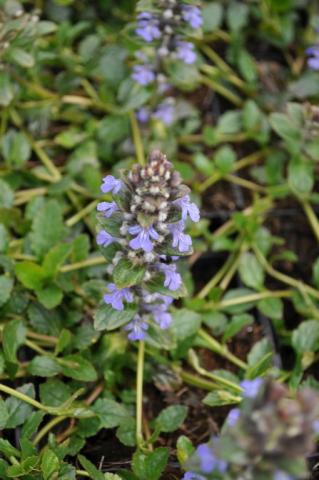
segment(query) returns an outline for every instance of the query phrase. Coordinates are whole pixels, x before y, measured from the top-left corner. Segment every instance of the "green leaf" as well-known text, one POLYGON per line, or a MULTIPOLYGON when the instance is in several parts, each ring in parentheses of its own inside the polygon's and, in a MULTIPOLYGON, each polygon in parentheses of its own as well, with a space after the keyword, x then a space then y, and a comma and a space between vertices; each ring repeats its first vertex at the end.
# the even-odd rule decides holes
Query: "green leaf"
POLYGON ((28 418, 24 424, 22 428, 21 434, 21 438, 28 439, 29 439, 34 435, 37 430, 43 419, 45 414, 41 411, 36 411, 38 412, 33 412, 28 418))
POLYGON ((114 309, 111 305, 107 304, 103 304, 97 311, 94 316, 94 328, 98 331, 106 330, 108 331, 113 330, 130 322, 134 316, 137 312, 137 306, 126 305, 124 310, 120 311, 114 309))
POLYGON ((319 287, 319 257, 318 257, 315 262, 313 266, 313 277, 314 283, 318 289, 319 287))
POLYGON ((133 447, 136 445, 136 421, 134 418, 128 417, 118 426, 116 433, 116 435, 120 442, 126 446, 133 447))
POLYGON ((240 260, 239 269, 239 273, 242 280, 245 285, 252 288, 258 289, 262 288, 264 281, 264 273, 263 269, 254 254, 249 252, 246 252, 241 255, 240 260))
POLYGON ((254 322, 254 318, 251 314, 243 313, 245 314, 235 315, 233 316, 230 323, 227 326, 224 333, 223 338, 223 342, 227 342, 228 340, 234 336, 239 332, 246 326, 250 325, 254 322))
POLYGON ((201 316, 197 313, 193 311, 185 309, 179 309, 172 313, 173 322, 171 328, 175 335, 178 340, 183 340, 197 333, 200 327, 201 323, 201 316))
POLYGON ((9 441, 2 438, 0 438, 0 452, 8 458, 10 459, 10 457, 15 456, 13 457, 19 458, 21 455, 19 451, 14 447, 13 447, 9 441))
POLYGON ((272 346, 270 342, 266 337, 256 343, 252 348, 247 357, 249 367, 246 373, 246 378, 252 379, 265 374, 268 369, 272 366, 273 354, 273 350, 272 346))
POLYGON ((91 479, 96 480, 105 480, 104 474, 99 470, 87 459, 82 455, 78 455, 78 458, 82 466, 89 475, 91 479))
MULTIPOLYGON (((32 412, 32 407, 26 402, 22 401, 15 397, 8 397, 5 401, 8 413, 8 419, 6 424, 6 428, 14 428, 25 423, 25 422, 32 412)), ((17 388, 17 391, 22 393, 30 398, 34 399, 35 395, 34 385, 30 383, 17 388)))
POLYGON ((0 278, 0 307, 6 303, 10 297, 11 292, 13 287, 13 280, 5 275, 1 275, 0 278))
POLYGON ((186 406, 178 405, 173 405, 168 407, 161 411, 161 412, 158 416, 155 421, 156 427, 162 432, 172 432, 178 429, 183 423, 187 415, 188 409, 186 406))
POLYGON ((308 320, 303 322, 293 331, 292 338, 292 344, 295 349, 298 353, 310 352, 314 352, 318 350, 319 346, 319 324, 318 320, 308 320))
POLYGON ((44 480, 48 480, 52 479, 53 475, 57 472, 59 471, 59 467, 60 463, 59 459, 55 453, 50 449, 46 448, 43 453, 41 460, 41 471, 43 475, 44 480))
POLYGON ((62 239, 64 232, 62 209, 61 205, 55 200, 49 200, 44 203, 35 216, 32 225, 32 231, 30 236, 32 249, 34 253, 40 257, 47 253, 49 249, 58 243, 62 239))
POLYGON ((47 278, 44 269, 40 266, 30 261, 22 261, 16 265, 15 269, 18 280, 27 288, 34 290, 40 290, 43 286, 44 282, 47 278))
POLYGON ((112 144, 126 138, 129 134, 130 129, 129 120, 128 116, 109 115, 102 119, 98 126, 97 135, 100 141, 105 142, 112 144))
POLYGON ((20 464, 9 466, 6 473, 9 478, 12 478, 23 477, 31 472, 35 467, 38 463, 39 459, 39 457, 34 455, 23 460, 20 464))
POLYGON ((112 428, 117 427, 125 422, 129 416, 128 412, 124 406, 117 402, 111 399, 105 398, 101 398, 96 401, 92 409, 96 414, 100 420, 101 424, 101 428, 112 428))
POLYGON ((22 167, 27 161, 30 157, 31 152, 31 148, 28 140, 26 136, 23 132, 18 132, 12 129, 10 129, 3 137, 1 143, 1 147, 2 153, 8 165, 13 167, 22 167))
POLYGON ((309 163, 307 163, 301 159, 297 159, 290 162, 288 168, 288 182, 293 192, 300 196, 304 196, 310 193, 313 189, 315 180, 314 175, 314 167, 309 163))
POLYGON ((249 9, 248 5, 234 1, 236 2, 231 2, 227 10, 227 23, 231 31, 236 32, 236 33, 243 29, 247 25, 248 21, 249 13, 249 9))
POLYGON ((283 307, 284 309, 283 301, 279 298, 274 297, 272 298, 267 298, 260 301, 259 301, 257 305, 259 310, 266 316, 274 320, 281 320, 283 317, 283 307))
POLYGON ((14 197, 14 193, 8 183, 3 180, 0 177, 0 208, 3 207, 7 209, 7 208, 11 208, 13 205, 14 197))
POLYGON ((16 354, 19 347, 25 342, 26 334, 26 329, 24 325, 21 320, 13 320, 6 324, 5 324, 2 341, 3 345, 4 355, 7 362, 12 363, 17 363, 17 358, 16 354))
POLYGON ((207 394, 203 400, 203 403, 211 407, 228 405, 237 404, 238 400, 235 399, 233 395, 231 395, 228 391, 224 390, 217 390, 219 391, 214 391, 207 394))
POLYGON ((37 297, 39 301, 45 308, 50 309, 54 308, 59 305, 62 301, 63 297, 63 293, 61 289, 56 285, 55 284, 51 284, 43 288, 36 291, 37 297))
POLYGON ((28 372, 33 375, 43 377, 49 377, 54 376, 61 373, 61 367, 57 361, 54 358, 46 356, 36 356, 31 361, 28 366, 28 372))
POLYGON ((138 451, 133 455, 132 468, 134 473, 139 480, 158 480, 165 468, 168 460, 169 454, 169 449, 164 447, 160 447, 150 453, 143 453, 138 451))
POLYGON ((200 77, 198 69, 195 64, 187 64, 181 61, 174 61, 169 63, 167 69, 170 76, 170 80, 173 85, 183 90, 187 91, 193 89, 198 85, 200 81, 200 77))
POLYGON ((281 113, 272 113, 269 118, 271 126, 280 137, 287 141, 289 145, 297 146, 301 139, 301 131, 299 127, 292 120, 288 115, 281 113))
POLYGON ((236 111, 226 111, 228 112, 222 114, 219 118, 218 124, 217 126, 216 133, 224 135, 225 134, 234 134, 240 132, 242 126, 241 113, 242 112, 236 111))
POLYGON ((181 465, 185 464, 185 463, 194 451, 195 450, 190 439, 188 437, 184 436, 180 436, 177 441, 177 453, 176 451, 178 461, 181 465))
POLYGON ((34 64, 34 59, 32 55, 24 50, 20 48, 11 48, 9 54, 10 52, 10 57, 12 61, 22 67, 29 68, 33 66, 34 64))
POLYGON ((5 107, 8 106, 13 99, 14 97, 14 88, 12 83, 11 83, 9 74, 5 71, 0 71, 0 105, 5 107))
POLYGON ((223 12, 223 7, 220 3, 216 2, 211 3, 207 4, 202 7, 203 25, 203 30, 205 33, 212 32, 220 27, 222 22, 223 12))
POLYGON ((56 407, 61 405, 66 402, 71 395, 72 391, 68 385, 57 379, 53 379, 41 384, 40 385, 40 398, 42 403, 49 406, 56 407))
POLYGON ((51 278, 55 277, 59 270, 59 269, 63 264, 70 254, 72 250, 72 245, 64 243, 65 244, 59 244, 51 248, 49 252, 45 255, 44 260, 42 266, 44 270, 46 275, 51 278))
POLYGON ((0 396, 0 430, 4 428, 5 428, 8 418, 9 415, 8 412, 6 405, 3 399, 0 396))
POLYGON ((114 282, 118 288, 124 288, 133 286, 142 282, 147 268, 143 265, 133 265, 129 259, 123 258, 117 263, 114 269, 113 274, 114 282))
POLYGON ((97 374, 95 369, 91 363, 79 354, 73 354, 63 357, 59 362, 61 366, 63 374, 78 381, 89 382, 97 380, 97 374))
POLYGON ((227 174, 231 171, 234 164, 236 160, 236 155, 233 149, 229 146, 225 145, 220 148, 215 154, 214 160, 217 168, 223 175, 227 174))

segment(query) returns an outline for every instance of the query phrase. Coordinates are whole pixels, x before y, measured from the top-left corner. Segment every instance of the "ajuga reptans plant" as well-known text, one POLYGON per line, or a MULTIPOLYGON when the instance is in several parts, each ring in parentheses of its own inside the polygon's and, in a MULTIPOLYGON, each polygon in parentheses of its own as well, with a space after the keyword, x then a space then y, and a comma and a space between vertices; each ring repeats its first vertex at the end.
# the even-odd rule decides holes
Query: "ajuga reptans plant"
POLYGON ((138 113, 138 119, 143 123, 148 121, 151 116, 160 120, 167 125, 173 123, 175 115, 174 98, 166 94, 171 87, 167 74, 167 70, 171 62, 178 61, 191 65, 196 61, 197 56, 193 42, 187 39, 187 35, 201 28, 203 22, 200 8, 195 4, 185 3, 174 0, 154 0, 146 10, 143 2, 139 2, 137 8, 138 12, 136 34, 145 44, 136 54, 138 62, 133 68, 132 78, 141 85, 154 85, 156 94, 153 105, 140 109, 138 113))
POLYGON ((101 189, 104 194, 112 194, 112 201, 104 201, 98 204, 98 220, 100 229, 97 235, 97 242, 106 258, 111 262, 108 267, 108 273, 114 278, 107 286, 107 291, 104 297, 104 305, 96 315, 95 324, 97 329, 112 329, 123 326, 130 340, 144 340, 148 333, 155 328, 167 329, 172 321, 168 309, 173 300, 183 294, 184 289, 181 276, 178 272, 176 262, 180 256, 190 255, 192 248, 192 241, 190 236, 184 232, 187 219, 195 222, 199 221, 199 209, 190 200, 188 187, 182 184, 180 174, 174 170, 172 165, 160 151, 153 150, 145 167, 138 164, 133 165, 129 172, 124 172, 121 180, 109 175, 105 177, 101 189))
POLYGON ((285 386, 271 379, 263 380, 258 378, 252 381, 246 380, 241 383, 243 390, 243 400, 240 408, 235 408, 231 410, 227 418, 220 437, 213 438, 209 443, 200 445, 189 461, 190 470, 184 475, 183 480, 215 480, 219 479, 234 480, 295 480, 307 477, 306 456, 312 453, 314 449, 319 416, 318 395, 313 391, 306 389, 302 389, 293 397, 285 386))

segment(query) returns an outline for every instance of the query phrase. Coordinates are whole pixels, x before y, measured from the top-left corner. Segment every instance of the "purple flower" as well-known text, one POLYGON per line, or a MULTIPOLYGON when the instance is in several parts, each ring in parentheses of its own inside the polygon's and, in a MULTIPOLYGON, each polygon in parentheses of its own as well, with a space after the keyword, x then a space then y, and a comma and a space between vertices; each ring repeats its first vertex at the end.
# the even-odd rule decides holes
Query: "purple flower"
POLYGON ((148 324, 142 320, 141 316, 137 314, 137 315, 134 316, 133 320, 124 327, 124 330, 131 332, 128 335, 129 340, 135 341, 140 340, 144 340, 145 336, 145 332, 148 328, 148 324))
POLYGON ((155 39, 159 39, 161 36, 161 32, 159 28, 159 20, 154 17, 150 12, 143 12, 138 15, 138 27, 135 31, 137 35, 144 39, 147 42, 151 42, 155 39))
POLYGON ((173 123, 174 119, 175 110, 173 104, 169 101, 165 101, 158 105, 158 106, 153 115, 156 119, 161 120, 164 124, 169 125, 173 123))
POLYGON ((203 22, 201 11, 198 6, 188 5, 182 5, 182 16, 183 18, 191 27, 195 29, 200 28, 203 22))
POLYGON ((253 380, 245 380, 240 383, 240 385, 243 389, 243 393, 242 394, 244 398, 253 398, 257 395, 261 385, 262 385, 263 381, 261 378, 257 378, 253 380))
POLYGON ((225 421, 226 425, 230 427, 234 427, 236 424, 240 416, 240 409, 238 408, 233 408, 229 413, 225 421))
POLYGON ((97 235, 96 240, 98 245, 106 247, 116 241, 116 239, 109 234, 109 233, 104 230, 101 230, 97 235))
POLYGON ((140 123, 146 123, 149 121, 150 115, 150 109, 146 107, 143 107, 139 109, 136 114, 137 118, 138 119, 140 123))
POLYGON ((133 301, 133 295, 131 291, 127 288, 119 289, 112 283, 111 283, 107 286, 108 290, 112 293, 105 294, 103 298, 105 303, 107 304, 111 304, 114 309, 118 310, 122 310, 124 309, 123 300, 124 300, 130 303, 133 301))
POLYGON ((207 480, 203 476, 193 472, 186 472, 182 479, 183 480, 207 480))
POLYGON ((319 45, 317 46, 311 47, 306 50, 307 55, 309 55, 308 62, 307 62, 309 67, 314 70, 319 70, 319 45))
POLYGON ((109 175, 103 178, 103 182, 104 182, 101 187, 101 191, 104 193, 112 192, 112 193, 116 194, 121 190, 122 186, 122 181, 117 179, 111 175, 109 175))
POLYGON ((102 202, 98 203, 97 208, 97 210, 101 212, 105 212, 104 215, 107 218, 111 217, 113 213, 119 209, 117 204, 113 201, 114 202, 102 202))
POLYGON ((206 444, 202 444, 198 446, 196 452, 200 461, 200 468, 202 473, 210 473, 214 470, 218 470, 220 473, 224 473, 227 467, 227 463, 224 461, 217 458, 213 451, 211 447, 206 444))
POLYGON ((182 220, 186 221, 188 214, 189 216, 193 222, 198 222, 200 219, 200 215, 199 210, 196 204, 194 203, 190 203, 190 199, 189 195, 186 195, 174 201, 173 203, 181 208, 182 212, 182 220))
POLYGON ((293 477, 290 475, 280 470, 278 470, 274 472, 273 480, 295 480, 295 477, 293 477))
POLYGON ((313 430, 316 435, 318 435, 319 433, 319 420, 315 420, 313 423, 313 430))
POLYGON ((181 221, 173 224, 169 224, 168 227, 169 230, 172 235, 173 239, 172 245, 174 248, 178 247, 178 249, 181 253, 189 251, 190 248, 192 244, 192 241, 190 235, 186 234, 183 233, 183 232, 185 225, 183 221, 181 219, 181 221))
POLYGON ((133 68, 133 72, 132 77, 135 81, 141 85, 145 86, 151 83, 155 80, 155 74, 153 70, 152 71, 152 66, 147 64, 143 64, 145 65, 135 65, 133 68))
POLYGON ((177 58, 187 64, 193 64, 196 60, 197 56, 194 50, 194 45, 190 42, 180 41, 178 42, 177 43, 176 54, 177 58))
POLYGON ((142 249, 146 252, 149 252, 153 250, 153 245, 150 239, 156 240, 160 237, 152 226, 144 228, 138 225, 134 225, 136 226, 129 227, 128 232, 133 235, 138 235, 128 243, 133 250, 142 249))
POLYGON ((164 305, 162 306, 159 305, 154 311, 153 313, 155 322, 159 325, 162 330, 168 329, 171 324, 172 320, 171 314, 165 311, 163 311, 165 307, 164 305))
POLYGON ((176 272, 176 265, 174 264, 166 265, 168 264, 158 264, 158 269, 163 272, 165 276, 164 285, 167 289, 168 288, 173 291, 177 290, 181 285, 182 283, 181 275, 180 274, 176 272))

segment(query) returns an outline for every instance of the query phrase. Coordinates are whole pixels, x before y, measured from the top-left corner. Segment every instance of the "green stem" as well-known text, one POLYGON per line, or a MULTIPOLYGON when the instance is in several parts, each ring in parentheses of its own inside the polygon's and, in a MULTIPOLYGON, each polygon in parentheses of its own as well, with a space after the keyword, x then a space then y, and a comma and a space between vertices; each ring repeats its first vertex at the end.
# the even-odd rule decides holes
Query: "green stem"
POLYGON ((233 183, 241 186, 248 189, 252 190, 256 192, 264 193, 268 192, 266 188, 253 182, 235 175, 229 174, 225 176, 226 180, 233 183))
POLYGON ((94 266, 105 264, 105 258, 101 256, 97 256, 92 258, 91 258, 75 263, 62 266, 59 271, 63 273, 64 273, 94 266))
POLYGON ((224 277, 220 284, 220 288, 224 291, 227 287, 231 281, 231 280, 235 274, 238 268, 240 260, 240 253, 237 253, 231 266, 224 277))
POLYGON ((236 253, 231 253, 233 254, 230 254, 226 261, 220 269, 211 279, 202 289, 197 295, 197 298, 204 299, 210 292, 218 283, 221 280, 232 264, 236 257, 236 253))
POLYGON ((192 366, 199 374, 207 377, 211 379, 218 384, 220 384, 235 391, 240 394, 242 392, 242 388, 237 384, 220 376, 210 372, 205 369, 200 365, 199 360, 194 350, 190 349, 188 356, 189 361, 192 366))
POLYGON ((73 226, 78 222, 84 217, 88 214, 95 210, 98 201, 95 200, 89 204, 67 220, 65 224, 69 227, 73 226))
POLYGON ((276 270, 271 266, 263 255, 257 247, 253 246, 254 251, 259 262, 264 268, 268 274, 280 281, 288 285, 297 289, 302 293, 305 292, 310 295, 316 297, 314 298, 319 299, 319 291, 316 289, 306 284, 299 280, 295 279, 276 270))
POLYGON ((145 345, 144 341, 139 341, 138 350, 137 366, 136 389, 136 439, 138 447, 141 448, 144 442, 143 437, 142 425, 143 417, 143 383, 144 363, 145 345))
POLYGON ((66 416, 60 416, 54 418, 45 425, 38 433, 34 439, 33 442, 34 445, 37 445, 46 434, 55 426, 63 421, 69 417, 66 416))
POLYGON ((76 474, 84 477, 91 478, 92 478, 90 474, 89 475, 86 471, 82 470, 76 470, 76 474))
POLYGON ((22 401, 29 404, 34 407, 47 413, 50 409, 39 402, 24 394, 3 384, 0 384, 0 391, 1 391, 16 398, 17 398, 22 401))
POLYGON ((134 112, 131 112, 130 115, 131 126, 132 130, 133 140, 135 148, 137 159, 140 164, 140 165, 144 166, 145 164, 145 160, 144 149, 141 134, 137 120, 135 115, 134 112))
POLYGON ((211 391, 216 390, 220 388, 217 384, 207 380, 201 378, 189 372, 181 370, 182 369, 175 369, 184 382, 185 382, 190 385, 206 390, 211 391))
POLYGON ((318 218, 315 213, 310 203, 306 200, 300 200, 300 202, 305 212, 313 231, 316 237, 317 241, 319 241, 319 223, 318 218))
POLYGON ((234 355, 228 350, 227 346, 223 345, 220 343, 201 328, 198 333, 199 337, 203 339, 209 348, 214 352, 225 358, 243 370, 247 370, 248 365, 240 359, 234 355))
POLYGON ((222 85, 216 82, 210 78, 204 77, 206 76, 201 76, 201 83, 209 87, 214 91, 215 91, 226 98, 232 103, 238 107, 241 107, 243 103, 242 99, 238 96, 222 85))

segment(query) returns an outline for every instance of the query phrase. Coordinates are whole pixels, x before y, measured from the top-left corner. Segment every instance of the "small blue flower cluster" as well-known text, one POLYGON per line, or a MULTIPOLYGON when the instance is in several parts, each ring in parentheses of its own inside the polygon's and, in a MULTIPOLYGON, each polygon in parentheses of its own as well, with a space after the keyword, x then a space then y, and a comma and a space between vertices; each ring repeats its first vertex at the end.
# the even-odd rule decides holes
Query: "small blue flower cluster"
MULTIPOLYGON (((136 55, 140 63, 133 67, 132 78, 141 85, 146 86, 153 83, 157 83, 157 92, 161 97, 171 86, 165 74, 165 63, 168 59, 181 61, 187 64, 193 64, 197 58, 193 43, 184 39, 186 31, 199 29, 203 22, 200 8, 196 5, 182 3, 177 0, 155 0, 154 11, 143 11, 138 14, 136 34, 148 44, 152 43, 152 48, 147 47, 146 52, 138 51, 136 55)), ((138 113, 138 118, 141 123, 146 123, 151 116, 168 125, 172 124, 174 120, 174 98, 166 97, 159 102, 155 109, 143 107, 138 113)))
POLYGON ((286 456, 289 460, 288 464, 296 460, 304 459, 306 455, 311 453, 311 449, 314 444, 314 436, 319 432, 317 416, 317 396, 309 391, 300 392, 295 400, 288 399, 288 391, 284 386, 273 381, 257 378, 253 380, 245 380, 241 382, 243 401, 243 407, 232 409, 228 415, 220 438, 214 437, 208 443, 199 445, 190 460, 189 464, 191 471, 186 472, 182 480, 206 480, 214 478, 223 478, 225 473, 229 479, 246 478, 245 473, 249 471, 253 478, 265 478, 263 469, 259 469, 259 464, 266 468, 269 476, 272 480, 297 480, 289 472, 282 470, 286 456), (224 459, 223 449, 227 443, 227 438, 231 440, 231 445, 238 445, 239 465, 231 458, 224 459), (287 448, 284 441, 287 434, 287 448), (303 437, 303 442, 298 441, 303 437), (254 463, 257 457, 258 462, 254 463))
POLYGON ((170 291, 176 293, 182 286, 182 277, 177 271, 176 260, 182 255, 189 255, 192 245, 191 237, 184 232, 188 218, 195 222, 200 219, 198 207, 190 201, 188 188, 182 184, 179 175, 161 152, 156 150, 151 153, 148 164, 144 167, 135 164, 129 173, 121 180, 109 175, 104 178, 101 188, 103 193, 113 193, 113 200, 109 202, 103 201, 97 205, 99 222, 102 228, 97 235, 97 244, 104 250, 113 247, 112 260, 109 270, 110 275, 125 261, 123 268, 137 272, 136 282, 123 287, 112 283, 108 283, 108 292, 104 296, 104 302, 119 312, 125 310, 125 303, 138 305, 134 316, 124 328, 130 340, 143 340, 152 318, 161 329, 167 329, 172 321, 168 309, 173 300, 170 291), (159 292, 155 290, 149 291, 147 282, 161 281, 159 292))
MULTIPOLYGON (((308 59, 307 63, 309 67, 310 68, 314 70, 319 70, 319 44, 309 47, 306 51, 307 56, 308 54, 308 59)), ((319 32, 319 28, 315 31, 319 32)))

